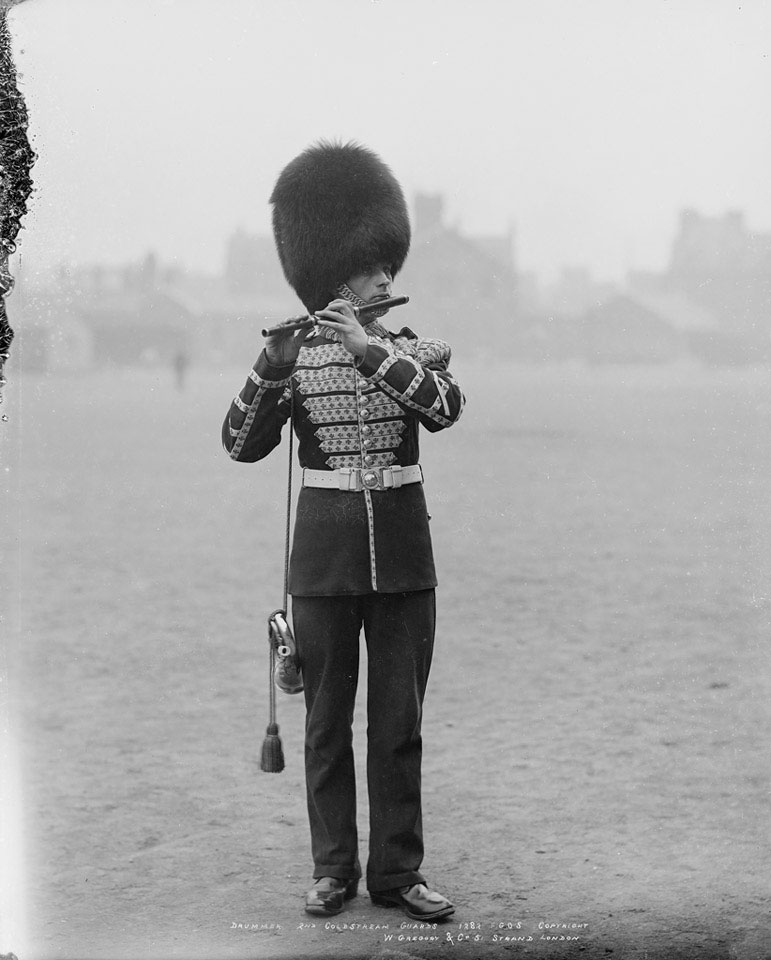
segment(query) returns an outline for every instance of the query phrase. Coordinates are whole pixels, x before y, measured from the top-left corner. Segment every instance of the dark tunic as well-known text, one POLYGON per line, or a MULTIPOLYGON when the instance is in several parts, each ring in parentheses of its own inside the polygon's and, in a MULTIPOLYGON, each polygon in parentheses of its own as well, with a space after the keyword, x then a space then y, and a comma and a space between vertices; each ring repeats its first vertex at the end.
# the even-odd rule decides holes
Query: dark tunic
MULTIPOLYGON (((281 429, 292 411, 301 467, 322 470, 415 465, 419 462, 418 428, 421 423, 432 432, 449 427, 461 416, 465 397, 449 371, 450 347, 441 340, 420 339, 407 328, 394 335, 377 324, 370 324, 367 351, 358 363, 340 343, 326 338, 317 327, 307 336, 294 365, 278 367, 269 364, 263 351, 240 394, 234 399, 223 427, 223 446, 234 460, 253 462, 263 458, 280 443, 281 429)), ((322 596, 422 590, 437 586, 423 485, 413 482, 396 489, 351 492, 331 489, 302 488, 298 499, 289 577, 289 592, 296 596, 322 596)))

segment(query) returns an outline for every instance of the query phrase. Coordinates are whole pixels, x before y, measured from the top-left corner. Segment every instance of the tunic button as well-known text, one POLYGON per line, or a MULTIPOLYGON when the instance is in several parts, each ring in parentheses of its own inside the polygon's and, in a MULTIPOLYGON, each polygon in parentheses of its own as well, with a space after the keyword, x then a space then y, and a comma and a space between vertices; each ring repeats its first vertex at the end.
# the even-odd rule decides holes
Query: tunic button
POLYGON ((373 442, 371 439, 367 439, 362 442, 362 444, 363 448, 367 449, 371 447, 373 442))
POLYGON ((366 409, 364 409, 360 411, 360 416, 361 418, 366 420, 367 419, 369 415, 369 411, 366 409))
POLYGON ((364 462, 367 466, 371 466, 373 464, 374 460, 374 456, 370 455, 366 455, 364 458, 364 462))
POLYGON ((369 402, 369 398, 365 395, 361 395, 359 398, 359 402, 361 405, 365 405, 369 402))
POLYGON ((366 424, 361 427, 361 432, 364 436, 368 436, 371 434, 372 430, 371 426, 367 424, 366 424))

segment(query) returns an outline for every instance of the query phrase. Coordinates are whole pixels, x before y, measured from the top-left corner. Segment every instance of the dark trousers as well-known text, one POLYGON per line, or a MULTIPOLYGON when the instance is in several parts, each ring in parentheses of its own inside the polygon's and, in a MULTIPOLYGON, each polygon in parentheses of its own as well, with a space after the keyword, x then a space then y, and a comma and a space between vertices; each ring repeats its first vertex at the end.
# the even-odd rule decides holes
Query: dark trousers
POLYGON ((292 598, 293 627, 304 678, 306 707, 305 761, 307 795, 315 879, 324 876, 351 879, 361 876, 356 819, 356 792, 352 738, 352 726, 359 665, 359 637, 363 626, 368 652, 367 727, 367 773, 370 814, 369 854, 366 877, 368 890, 384 890, 424 881, 419 871, 423 856, 421 804, 422 707, 432 656, 435 625, 435 595, 433 589, 405 593, 292 598))

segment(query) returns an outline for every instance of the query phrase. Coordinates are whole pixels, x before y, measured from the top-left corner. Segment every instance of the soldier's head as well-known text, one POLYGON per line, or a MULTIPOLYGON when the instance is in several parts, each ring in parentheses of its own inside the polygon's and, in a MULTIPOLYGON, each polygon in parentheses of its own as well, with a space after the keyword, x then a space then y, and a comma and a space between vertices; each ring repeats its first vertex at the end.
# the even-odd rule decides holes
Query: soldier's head
POLYGON ((393 270, 390 263, 380 263, 376 264, 367 264, 347 279, 345 285, 355 297, 365 302, 370 302, 379 298, 383 299, 391 296, 391 289, 393 277, 393 270))
POLYGON ((347 285, 356 297, 366 300, 390 295, 391 281, 401 268, 409 250, 410 228, 407 206, 400 186, 390 169, 370 150, 356 143, 339 144, 322 141, 306 150, 288 164, 281 173, 272 193, 274 239, 285 276, 309 312, 322 309, 339 293, 341 283, 347 285))

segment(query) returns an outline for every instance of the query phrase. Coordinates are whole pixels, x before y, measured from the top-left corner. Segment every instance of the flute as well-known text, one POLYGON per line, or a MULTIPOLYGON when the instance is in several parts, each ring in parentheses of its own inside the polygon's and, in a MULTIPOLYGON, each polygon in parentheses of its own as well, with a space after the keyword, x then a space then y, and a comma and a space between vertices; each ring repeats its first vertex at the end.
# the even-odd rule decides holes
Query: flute
MULTIPOLYGON (((309 329, 317 323, 318 319, 315 315, 309 315, 296 318, 289 322, 262 329, 262 336, 267 337, 277 333, 288 332, 305 329, 309 329)), ((385 310, 409 303, 409 296, 397 296, 367 303, 353 308, 357 318, 374 311, 385 310)))

